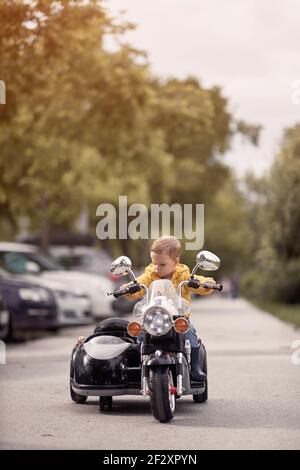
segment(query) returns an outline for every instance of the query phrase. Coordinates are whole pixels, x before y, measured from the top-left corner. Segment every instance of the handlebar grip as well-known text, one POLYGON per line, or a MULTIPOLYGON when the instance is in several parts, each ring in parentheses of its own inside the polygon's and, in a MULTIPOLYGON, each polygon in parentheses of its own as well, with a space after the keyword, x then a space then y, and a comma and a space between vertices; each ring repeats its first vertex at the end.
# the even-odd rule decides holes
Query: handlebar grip
POLYGON ((129 292, 130 293, 132 294, 140 291, 143 288, 138 284, 134 284, 128 288, 129 292))
POLYGON ((221 284, 214 284, 216 285, 206 284, 205 283, 201 285, 203 286, 203 287, 208 289, 219 290, 217 291, 222 291, 223 287, 223 285, 221 284))
POLYGON ((127 293, 129 291, 126 289, 122 289, 124 290, 116 290, 112 292, 108 292, 107 295, 109 296, 113 295, 116 299, 117 298, 127 293))
POLYGON ((134 284, 130 286, 123 289, 116 290, 107 294, 108 295, 112 295, 116 298, 118 298, 123 295, 129 294, 130 293, 132 294, 140 291, 141 290, 141 286, 138 284, 134 284))
POLYGON ((123 291, 116 291, 113 293, 111 294, 116 298, 118 298, 125 294, 125 292, 123 291))
POLYGON ((215 290, 222 291, 223 287, 222 284, 216 284, 212 285, 208 283, 201 283, 196 279, 190 279, 187 287, 196 288, 202 287, 206 289, 211 289, 215 290))
POLYGON ((195 288, 199 288, 200 286, 200 282, 196 279, 190 279, 188 285, 188 287, 195 288))

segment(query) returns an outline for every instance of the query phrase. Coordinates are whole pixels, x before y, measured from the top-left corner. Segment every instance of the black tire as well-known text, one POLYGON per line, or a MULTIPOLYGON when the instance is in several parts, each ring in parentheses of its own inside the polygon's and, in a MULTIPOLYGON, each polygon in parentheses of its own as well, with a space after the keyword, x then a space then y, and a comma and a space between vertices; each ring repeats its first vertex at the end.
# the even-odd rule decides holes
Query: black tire
POLYGON ((53 333, 58 333, 60 331, 60 327, 58 326, 54 326, 53 327, 49 327, 45 330, 48 332, 53 333))
POLYGON ((161 422, 166 422, 173 418, 175 414, 175 394, 171 394, 169 389, 173 384, 173 379, 171 371, 169 368, 155 368, 157 369, 150 370, 149 383, 150 401, 152 413, 155 419, 161 422))
POLYGON ((70 395, 72 400, 78 404, 82 404, 86 402, 87 400, 87 396, 83 396, 78 394, 73 390, 71 384, 71 380, 70 383, 70 395))
MULTIPOLYGON (((206 377, 205 384, 205 391, 200 394, 194 394, 193 397, 194 402, 199 403, 203 403, 207 401, 208 399, 208 381, 206 377)), ((205 347, 202 343, 202 345, 204 352, 204 356, 202 368, 203 372, 206 374, 207 377, 207 356, 205 347)))
POLYGON ((4 325, 0 325, 0 340, 4 340, 3 341, 10 339, 13 339, 13 332, 11 318, 10 314, 7 310, 8 318, 8 320, 6 324, 4 325))
POLYGON ((74 391, 72 388, 71 381, 74 377, 74 373, 73 356, 74 350, 76 349, 76 345, 73 349, 71 358, 70 367, 70 394, 72 401, 77 402, 75 403, 81 404, 85 403, 87 400, 87 396, 80 395, 75 392, 74 391))
POLYGON ((112 396, 100 396, 99 399, 99 412, 104 412, 111 411, 112 409, 112 402, 113 404, 112 396))

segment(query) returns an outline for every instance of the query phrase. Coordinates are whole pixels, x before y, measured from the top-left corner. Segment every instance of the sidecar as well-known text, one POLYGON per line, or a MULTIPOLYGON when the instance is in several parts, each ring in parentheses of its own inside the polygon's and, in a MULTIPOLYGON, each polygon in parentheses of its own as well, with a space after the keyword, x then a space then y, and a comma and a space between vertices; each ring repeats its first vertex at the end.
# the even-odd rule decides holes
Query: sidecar
POLYGON ((70 369, 70 392, 72 400, 78 403, 84 403, 88 396, 99 396, 100 408, 103 411, 111 410, 112 404, 112 396, 121 395, 141 395, 141 358, 139 348, 136 338, 132 338, 127 331, 128 321, 120 318, 110 318, 99 323, 95 329, 94 333, 86 338, 83 343, 73 348, 70 369))

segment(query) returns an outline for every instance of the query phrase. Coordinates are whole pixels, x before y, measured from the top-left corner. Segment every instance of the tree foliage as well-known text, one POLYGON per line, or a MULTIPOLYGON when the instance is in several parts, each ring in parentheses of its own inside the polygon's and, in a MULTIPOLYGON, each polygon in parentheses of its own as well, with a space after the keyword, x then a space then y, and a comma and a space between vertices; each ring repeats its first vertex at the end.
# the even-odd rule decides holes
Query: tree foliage
POLYGON ((300 301, 300 177, 300 124, 296 125, 285 130, 280 150, 272 166, 268 176, 260 180, 254 178, 248 179, 248 183, 256 197, 249 200, 248 213, 248 239, 253 255, 251 259, 249 249, 249 268, 245 275, 245 286, 253 295, 266 299, 294 303, 300 301))
MULTIPOLYGON (((5 224, 5 235, 8 221, 14 226, 14 234, 20 216, 30 217, 32 230, 43 230, 45 246, 51 228, 72 228, 82 207, 88 207, 91 217, 91 230, 95 234, 96 220, 96 207, 103 202, 118 203, 119 195, 127 195, 129 204, 137 202, 149 205, 154 202, 203 203, 215 201, 216 209, 210 213, 224 216, 222 211, 235 211, 235 192, 228 194, 231 181, 230 171, 221 158, 230 146, 231 136, 240 131, 257 143, 258 128, 236 122, 228 110, 228 101, 219 87, 204 88, 196 77, 162 80, 152 76, 145 54, 124 43, 123 36, 133 25, 109 17, 101 0, 37 0, 33 1, 3 0, 0 4, 0 71, 7 88, 7 104, 0 107, 0 211, 5 224), (107 38, 114 41, 114 47, 108 47, 107 38)), ((130 251, 131 241, 122 244, 122 249, 130 251)), ((226 227, 230 239, 234 234, 226 227)), ((230 217, 224 221, 224 231, 230 217)), ((222 243, 215 234, 216 243, 222 243)))

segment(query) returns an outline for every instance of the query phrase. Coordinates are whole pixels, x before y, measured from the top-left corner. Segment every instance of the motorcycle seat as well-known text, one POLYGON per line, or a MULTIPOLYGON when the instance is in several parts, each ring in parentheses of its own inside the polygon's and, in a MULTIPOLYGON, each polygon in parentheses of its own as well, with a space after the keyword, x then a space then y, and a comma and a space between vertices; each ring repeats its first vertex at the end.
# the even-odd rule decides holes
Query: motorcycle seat
POLYGON ((127 334, 127 327, 129 323, 129 321, 121 318, 116 317, 114 318, 110 318, 103 320, 99 323, 96 326, 94 332, 95 333, 102 332, 100 333, 107 332, 126 332, 127 334))

